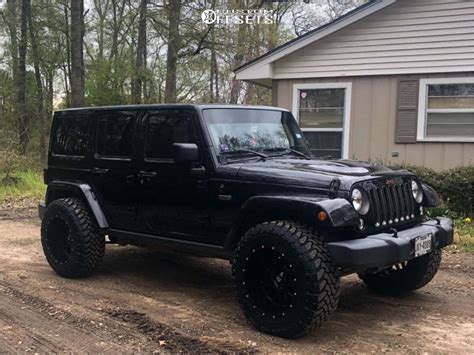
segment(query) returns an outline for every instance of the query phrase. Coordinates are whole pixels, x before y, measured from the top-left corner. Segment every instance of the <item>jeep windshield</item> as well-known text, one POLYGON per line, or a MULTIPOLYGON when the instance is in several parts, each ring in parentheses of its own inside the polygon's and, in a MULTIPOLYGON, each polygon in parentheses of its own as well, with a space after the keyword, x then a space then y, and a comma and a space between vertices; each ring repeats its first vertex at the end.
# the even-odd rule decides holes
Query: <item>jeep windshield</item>
POLYGON ((310 155, 310 149, 291 113, 283 111, 241 108, 217 109, 203 109, 203 115, 218 156, 221 161, 236 158, 251 157, 263 158, 287 155, 303 158, 310 155))

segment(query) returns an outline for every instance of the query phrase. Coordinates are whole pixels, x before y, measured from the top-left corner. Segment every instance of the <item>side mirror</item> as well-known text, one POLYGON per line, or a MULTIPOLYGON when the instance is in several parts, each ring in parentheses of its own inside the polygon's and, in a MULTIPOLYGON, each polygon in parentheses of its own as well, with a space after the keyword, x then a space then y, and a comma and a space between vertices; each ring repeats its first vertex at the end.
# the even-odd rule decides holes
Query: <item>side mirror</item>
POLYGON ((196 162, 199 161, 199 150, 197 145, 193 143, 173 143, 173 158, 174 162, 179 164, 196 162))

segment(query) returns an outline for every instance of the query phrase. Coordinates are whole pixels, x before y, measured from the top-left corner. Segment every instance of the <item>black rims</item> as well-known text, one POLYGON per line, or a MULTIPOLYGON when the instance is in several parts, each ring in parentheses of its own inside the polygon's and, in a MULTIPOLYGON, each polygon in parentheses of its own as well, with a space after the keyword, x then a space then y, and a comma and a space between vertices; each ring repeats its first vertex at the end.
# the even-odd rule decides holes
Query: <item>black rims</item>
POLYGON ((103 257, 105 248, 105 241, 104 236, 100 234, 95 221, 82 201, 74 198, 63 198, 51 202, 46 209, 41 228, 41 238, 44 253, 48 262, 54 271, 61 276, 70 278, 87 276, 94 272, 98 267, 103 257))
POLYGON ((50 252, 51 257, 55 259, 59 263, 63 263, 70 259, 72 250, 72 245, 70 229, 67 225, 63 218, 58 216, 51 219, 47 227, 46 232, 46 236, 45 240, 46 246, 50 252))
POLYGON ((235 254, 232 268, 237 295, 244 313, 257 329, 270 334, 290 338, 298 337, 315 328, 319 327, 336 308, 339 294, 339 278, 337 268, 333 266, 325 244, 319 237, 316 231, 293 222, 274 221, 260 224, 248 230, 239 242, 235 254))
POLYGON ((292 263, 287 262, 283 253, 275 249, 275 247, 263 247, 252 252, 246 265, 244 275, 245 283, 249 296, 256 306, 264 312, 274 315, 280 315, 282 316, 292 308, 295 301, 296 293, 296 277, 292 263))

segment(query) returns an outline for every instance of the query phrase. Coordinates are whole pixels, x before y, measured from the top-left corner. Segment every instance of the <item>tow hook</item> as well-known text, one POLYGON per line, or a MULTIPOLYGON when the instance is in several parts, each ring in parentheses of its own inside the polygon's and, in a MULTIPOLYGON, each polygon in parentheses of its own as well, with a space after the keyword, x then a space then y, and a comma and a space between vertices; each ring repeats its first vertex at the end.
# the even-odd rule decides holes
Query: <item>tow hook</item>
POLYGON ((398 238, 398 231, 394 228, 390 228, 390 232, 391 231, 393 232, 393 236, 394 238, 398 238))

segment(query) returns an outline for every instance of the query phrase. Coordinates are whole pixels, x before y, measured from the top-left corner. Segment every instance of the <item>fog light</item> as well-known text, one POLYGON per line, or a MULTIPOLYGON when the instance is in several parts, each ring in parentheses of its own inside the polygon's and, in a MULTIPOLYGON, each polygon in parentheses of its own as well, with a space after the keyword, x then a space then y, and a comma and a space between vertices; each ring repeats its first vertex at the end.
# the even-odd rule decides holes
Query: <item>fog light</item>
POLYGON ((364 223, 363 219, 359 219, 359 230, 363 230, 365 226, 364 223))
POLYGON ((424 213, 423 207, 421 205, 420 207, 420 215, 423 215, 424 213))

